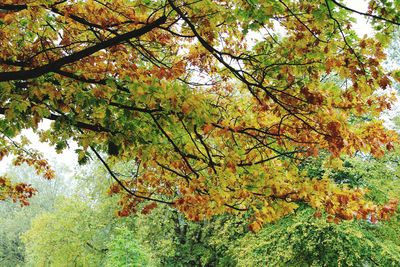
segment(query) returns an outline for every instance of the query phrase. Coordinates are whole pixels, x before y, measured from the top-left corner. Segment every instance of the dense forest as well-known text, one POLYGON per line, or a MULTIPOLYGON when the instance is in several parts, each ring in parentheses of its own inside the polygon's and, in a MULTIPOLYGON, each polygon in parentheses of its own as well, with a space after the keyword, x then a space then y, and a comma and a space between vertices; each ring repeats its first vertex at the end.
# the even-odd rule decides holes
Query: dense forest
POLYGON ((400 190, 400 123, 398 94, 400 90, 400 1, 374 0, 364 1, 320 0, 303 1, 299 0, 193 0, 2 0, 0 7, 0 266, 350 266, 400 266, 400 222, 398 202, 400 190), (72 153, 76 158, 66 157, 65 153, 72 153))

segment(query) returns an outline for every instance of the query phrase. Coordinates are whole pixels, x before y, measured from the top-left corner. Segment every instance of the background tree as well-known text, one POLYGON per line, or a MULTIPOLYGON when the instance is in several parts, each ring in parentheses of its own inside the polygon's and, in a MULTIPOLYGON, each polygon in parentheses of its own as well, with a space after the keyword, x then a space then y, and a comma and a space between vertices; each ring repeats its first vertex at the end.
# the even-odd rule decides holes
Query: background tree
POLYGON ((154 209, 150 214, 140 215, 133 228, 137 239, 147 250, 150 256, 153 260, 153 266, 234 266, 236 261, 235 256, 228 253, 230 249, 248 230, 245 220, 232 216, 216 216, 209 220, 197 222, 193 222, 186 219, 178 212, 166 206, 161 206, 154 209))
POLYGON ((50 181, 45 181, 35 173, 33 169, 25 165, 16 168, 7 171, 11 181, 17 181, 21 177, 25 177, 24 181, 34 186, 40 193, 30 201, 30 205, 22 208, 14 203, 10 200, 6 200, 0 204, 0 222, 1 226, 0 231, 0 266, 23 266, 25 262, 25 247, 20 238, 20 235, 31 227, 31 220, 38 215, 44 212, 53 211, 55 199, 60 196, 68 194, 70 187, 68 186, 62 173, 68 168, 58 165, 56 169, 58 175, 57 179, 50 181))
MULTIPOLYGON (((377 221, 370 217, 367 221, 355 222, 344 222, 337 224, 331 223, 334 218, 329 215, 324 215, 304 207, 304 208, 274 224, 265 226, 257 235, 249 233, 234 245, 233 250, 238 266, 368 266, 395 266, 399 264, 400 258, 400 245, 397 230, 399 226, 399 216, 397 215, 387 222, 377 221)), ((398 150, 388 154, 381 159, 374 159, 366 155, 360 155, 355 158, 344 158, 344 166, 334 170, 323 166, 323 160, 308 162, 306 167, 311 177, 319 179, 323 176, 325 172, 329 172, 337 183, 345 183, 355 186, 363 185, 371 189, 368 193, 368 197, 379 203, 399 194, 398 178, 399 174, 399 168, 398 164, 399 154, 398 150)))
POLYGON ((88 203, 82 199, 76 198, 59 199, 56 207, 56 211, 48 213, 44 213, 40 215, 33 220, 31 229, 23 234, 23 240, 27 249, 27 263, 36 266, 44 266, 48 265, 55 266, 71 265, 78 266, 99 266, 107 251, 104 241, 110 234, 110 224, 113 219, 109 212, 101 217, 102 207, 91 207, 95 203, 88 203))
POLYGON ((139 241, 136 235, 135 236, 135 231, 129 228, 125 225, 119 225, 115 227, 114 232, 115 233, 107 244, 108 249, 105 260, 105 266, 111 266, 109 267, 118 266, 155 266, 150 257, 149 253, 139 241))
POLYGON ((84 169, 78 170, 74 180, 75 186, 68 196, 57 197, 54 209, 46 212, 42 212, 32 219, 31 227, 24 232, 21 238, 25 246, 26 256, 25 265, 30 266, 143 266, 148 262, 147 255, 135 238, 133 231, 127 231, 128 227, 132 228, 133 218, 125 219, 116 217, 117 202, 115 198, 108 197, 106 193, 108 186, 100 177, 104 177, 104 171, 95 165, 89 165, 84 169))
POLYGON ((385 225, 373 225, 366 223, 344 222, 338 225, 326 222, 326 218, 316 220, 311 209, 302 210, 275 224, 268 225, 257 235, 249 234, 238 242, 233 250, 236 256, 237 266, 352 266, 398 266, 400 259, 400 246, 391 238, 380 236, 377 232, 394 229, 385 225))

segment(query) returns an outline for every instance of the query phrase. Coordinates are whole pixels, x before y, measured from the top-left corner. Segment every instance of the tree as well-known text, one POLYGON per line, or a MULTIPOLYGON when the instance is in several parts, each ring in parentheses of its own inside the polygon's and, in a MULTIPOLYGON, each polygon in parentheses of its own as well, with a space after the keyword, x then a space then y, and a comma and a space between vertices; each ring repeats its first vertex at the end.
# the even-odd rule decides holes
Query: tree
POLYGON ((79 171, 75 177, 76 186, 70 191, 70 195, 58 197, 54 209, 37 215, 32 221, 31 227, 21 235, 25 248, 26 259, 25 264, 35 266, 63 266, 67 265, 86 266, 144 266, 149 261, 145 250, 144 252, 134 235, 134 231, 128 231, 128 228, 132 228, 133 220, 113 216, 117 208, 116 199, 108 197, 106 193, 108 186, 100 179, 93 179, 93 177, 104 177, 104 172, 95 165, 90 165, 79 171))
POLYGON ((143 246, 138 244, 138 240, 136 236, 134 236, 134 231, 130 230, 125 224, 121 226, 117 226, 114 231, 115 233, 112 238, 107 244, 108 250, 105 260, 105 266, 113 267, 114 266, 131 266, 135 267, 140 266, 155 266, 151 264, 149 265, 150 260, 146 252, 143 248, 143 246))
MULTIPOLYGON (((391 105, 393 96, 374 93, 390 86, 392 78, 399 79, 399 72, 386 72, 381 65, 392 30, 400 24, 399 2, 369 1, 368 13, 356 11, 335 0, 291 1, 219 1, 215 0, 191 1, 50 1, 7 1, 1 3, 0 113, 5 115, 0 119, 3 148, 14 145, 6 138, 14 138, 22 128, 36 129, 42 119, 53 120, 50 130, 39 132, 42 138, 63 151, 71 137, 81 146, 77 152, 81 163, 87 161, 90 150, 101 160, 116 183, 110 190, 121 195, 121 216, 129 215, 145 200, 172 205, 192 219, 197 220, 226 212, 248 212, 253 215, 251 227, 255 231, 265 222, 273 221, 295 210, 300 202, 325 210, 339 220, 374 216, 385 218, 395 210, 395 201, 379 207, 363 199, 364 191, 337 186, 329 179, 311 179, 298 169, 300 161, 323 150, 329 151, 333 157, 360 151, 382 157, 385 147, 392 148, 398 137, 384 128, 378 119, 349 124, 350 118, 358 118, 366 114, 376 117, 391 105), (354 12, 372 19, 372 26, 379 32, 373 37, 358 37, 352 28, 354 12), (112 162, 135 160, 128 179, 112 170, 112 162), (250 44, 249 39, 258 34, 262 37, 250 44), (102 156, 102 151, 109 155, 108 162, 102 156)), ((16 149, 22 161, 26 154, 16 149)), ((155 206, 152 202, 145 209, 155 206)))
POLYGON ((144 248, 149 251, 148 255, 152 260, 152 266, 235 266, 235 256, 229 254, 231 246, 235 246, 240 239, 248 230, 245 220, 231 215, 225 215, 215 216, 209 220, 205 220, 198 222, 189 221, 177 211, 167 206, 159 206, 153 210, 150 214, 139 215, 132 230, 135 231, 135 237, 144 248))
POLYGON ((65 198, 58 198, 55 211, 43 213, 33 219, 31 228, 21 236, 26 248, 26 263, 30 266, 140 266, 146 263, 146 255, 141 251, 140 247, 135 240, 132 232, 124 231, 126 227, 126 220, 112 216, 113 213, 116 208, 116 204, 111 202, 113 199, 108 198, 101 202, 94 203, 77 196, 65 198))
MULTIPOLYGON (((338 225, 330 223, 323 219, 317 219, 312 216, 313 210, 306 209, 281 220, 276 224, 266 225, 258 235, 249 234, 237 242, 233 251, 237 261, 237 266, 342 266, 397 266, 400 261, 400 247, 392 240, 383 238, 374 231, 379 227, 366 223, 344 222, 338 225)), ((383 229, 390 228, 383 225, 383 229)))
MULTIPOLYGON (((366 221, 354 222, 345 222, 338 224, 329 223, 332 218, 328 219, 309 208, 304 207, 293 214, 275 224, 267 225, 257 234, 249 233, 243 238, 239 239, 233 246, 232 254, 236 256, 237 266, 372 266, 398 266, 400 261, 400 243, 396 233, 399 226, 399 215, 397 214, 389 221, 372 222, 372 218, 366 221)), ((399 150, 388 153, 381 159, 374 159, 365 155, 352 158, 344 157, 344 165, 334 170, 323 166, 323 160, 308 162, 305 167, 312 177, 321 177, 326 172, 330 172, 338 184, 345 182, 353 186, 366 185, 370 190, 367 196, 377 202, 383 203, 392 197, 399 194, 399 185, 398 176, 400 171, 398 164, 399 150)))
MULTIPOLYGON (((0 204, 0 222, 1 226, 0 233, 0 266, 23 266, 25 262, 25 247, 20 238, 21 234, 29 229, 31 225, 31 220, 38 215, 44 212, 48 212, 54 210, 54 203, 56 198, 68 192, 64 177, 60 174, 54 181, 43 181, 42 178, 35 174, 34 171, 27 166, 21 166, 8 171, 10 181, 14 182, 21 177, 25 177, 24 181, 31 184, 41 193, 30 199, 30 205, 22 208, 15 205, 11 200, 6 200, 0 204)), ((57 166, 58 175, 66 167, 57 166)))

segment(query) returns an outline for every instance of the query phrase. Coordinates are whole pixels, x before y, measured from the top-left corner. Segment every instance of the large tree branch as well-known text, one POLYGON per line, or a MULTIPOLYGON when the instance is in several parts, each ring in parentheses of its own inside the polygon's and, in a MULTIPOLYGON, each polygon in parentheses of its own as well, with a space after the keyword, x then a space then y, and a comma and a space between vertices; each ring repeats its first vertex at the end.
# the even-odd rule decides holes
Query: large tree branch
POLYGON ((36 78, 47 73, 52 72, 58 71, 62 66, 73 63, 80 60, 85 57, 89 56, 99 51, 116 45, 128 40, 132 38, 136 38, 150 31, 166 22, 166 17, 162 16, 153 22, 144 26, 144 27, 117 36, 95 45, 74 53, 68 56, 59 59, 47 64, 30 70, 26 70, 9 72, 0 72, 0 81, 25 80, 29 79, 36 78))
POLYGON ((27 8, 27 5, 25 4, 17 5, 19 4, 0 4, 0 9, 4 10, 9 11, 15 12, 23 10, 27 8))
MULTIPOLYGON (((72 124, 72 125, 82 129, 98 132, 111 132, 111 130, 102 126, 97 124, 97 125, 87 123, 78 121, 77 121, 72 124)), ((62 116, 54 114, 50 114, 50 115, 43 118, 54 121, 58 121, 62 119, 62 116)), ((5 115, 7 108, 0 107, 0 115, 5 115)))
POLYGON ((357 14, 373 18, 379 20, 380 20, 393 24, 400 26, 400 22, 399 21, 395 21, 393 20, 387 19, 383 17, 371 14, 358 11, 354 9, 348 7, 334 0, 329 0, 339 7, 347 10, 357 14))

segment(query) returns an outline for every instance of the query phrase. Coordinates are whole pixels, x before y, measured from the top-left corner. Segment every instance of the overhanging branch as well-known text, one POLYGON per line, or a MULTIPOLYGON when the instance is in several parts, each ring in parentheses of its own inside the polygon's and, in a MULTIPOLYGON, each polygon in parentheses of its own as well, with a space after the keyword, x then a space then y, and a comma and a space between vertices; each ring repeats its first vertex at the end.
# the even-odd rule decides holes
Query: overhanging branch
POLYGON ((130 39, 139 37, 143 35, 166 22, 166 17, 162 16, 153 22, 142 27, 142 28, 131 31, 117 36, 102 42, 95 45, 74 53, 68 56, 64 57, 42 66, 29 70, 16 71, 8 72, 0 72, 0 82, 2 81, 25 80, 35 78, 50 72, 55 72, 65 65, 73 63, 93 54, 101 50, 114 46, 130 39))
POLYGON ((329 0, 339 7, 347 10, 357 14, 373 18, 379 20, 380 20, 393 24, 400 26, 400 22, 392 20, 379 16, 371 14, 358 11, 354 9, 348 7, 334 0, 329 0))

